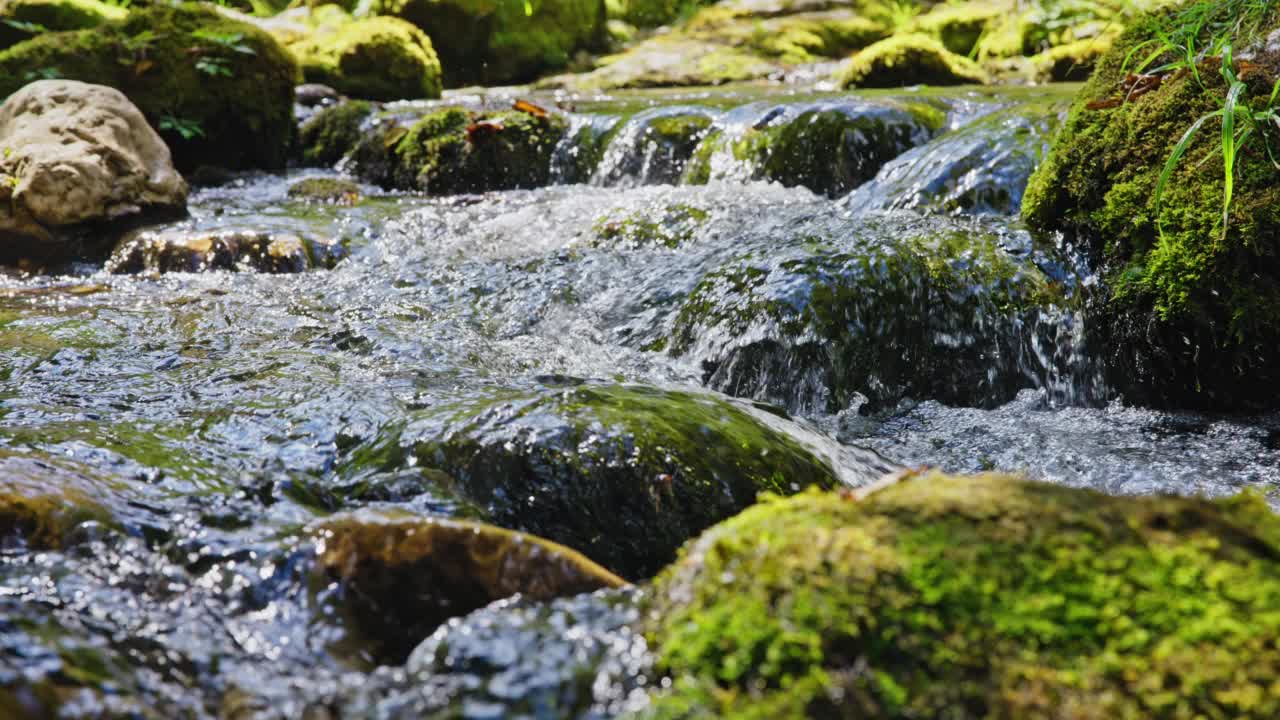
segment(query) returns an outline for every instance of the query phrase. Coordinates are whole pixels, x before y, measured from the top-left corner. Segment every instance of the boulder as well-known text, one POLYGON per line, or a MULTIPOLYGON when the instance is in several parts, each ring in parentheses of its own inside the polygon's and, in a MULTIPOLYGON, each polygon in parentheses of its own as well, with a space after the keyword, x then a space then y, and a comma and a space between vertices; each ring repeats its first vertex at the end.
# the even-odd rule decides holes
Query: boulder
POLYGON ((709 395, 639 386, 573 383, 500 394, 432 411, 404 431, 400 444, 412 453, 418 466, 440 470, 454 479, 448 489, 481 507, 491 523, 531 532, 568 545, 623 576, 636 579, 651 575, 672 559, 679 545, 706 527, 751 505, 760 491, 790 493, 810 485, 830 488, 838 482, 831 465, 766 420, 783 421, 709 395))
POLYGON ((888 88, 922 84, 937 85, 983 84, 989 81, 987 73, 976 63, 947 49, 938 39, 921 33, 894 36, 873 44, 858 52, 836 73, 835 80, 842 87, 888 88))
POLYGON ((50 74, 119 89, 137 106, 170 146, 176 167, 184 172, 205 165, 237 169, 253 168, 278 169, 285 165, 293 131, 293 89, 300 76, 293 57, 265 32, 202 4, 149 4, 131 11, 124 20, 85 30, 43 33, 0 52, 0 97, 10 95, 28 82, 25 78, 50 74))
POLYGON ((351 181, 334 178, 317 177, 304 179, 293 184, 287 190, 288 197, 309 202, 329 203, 339 205, 355 205, 361 200, 361 193, 359 185, 351 181))
POLYGON ((188 187, 172 164, 169 150, 136 107, 122 93, 111 88, 67 80, 35 81, 8 97, 0 107, 0 246, 0 256, 10 259, 25 255, 48 256, 72 251, 89 228, 100 234, 106 227, 142 221, 152 216, 184 213, 188 187))
POLYGON ((675 682, 656 696, 646 718, 749 717, 1091 718, 1273 717, 1280 712, 1280 612, 1280 522, 1258 495, 1214 502, 1170 497, 1121 498, 999 475, 955 477, 925 472, 865 494, 810 493, 765 502, 702 534, 653 584, 645 626, 662 671, 675 682))
POLYGON ((304 164, 332 166, 348 154, 360 142, 365 123, 373 113, 374 107, 366 101, 350 100, 323 109, 308 119, 300 126, 298 139, 304 164))
POLYGON ((347 22, 328 32, 318 31, 310 33, 302 40, 289 44, 288 48, 297 57, 307 82, 326 84, 347 95, 375 100, 427 99, 438 98, 441 93, 441 67, 429 38, 417 27, 401 19, 390 17, 371 17, 347 22))
POLYGON ((335 516, 308 529, 318 552, 315 572, 325 581, 337 582, 337 591, 324 599, 340 613, 350 632, 346 642, 385 664, 402 664, 414 647, 445 621, 517 594, 531 600, 546 600, 623 586, 626 582, 575 551, 537 537, 474 522, 365 510, 335 516))
POLYGON ((443 66, 445 86, 455 87, 467 84, 499 84, 529 81, 546 72, 565 68, 577 52, 596 49, 602 45, 605 35, 606 17, 604 0, 537 0, 496 2, 492 0, 362 0, 355 11, 356 17, 389 16, 403 19, 419 27, 430 37, 443 66))
POLYGON ((98 0, 5 0, 0 6, 0 50, 4 49, 42 33, 93 28, 109 22, 123 21, 128 12, 124 6, 105 3, 98 0))
MULTIPOLYGON (((1044 163, 1029 182, 1022 213, 1029 226, 1049 238, 1064 234, 1063 244, 1082 254, 1102 281, 1090 304, 1090 325, 1099 347, 1105 348, 1109 383, 1130 402, 1163 406, 1241 410, 1273 409, 1280 401, 1280 175, 1272 161, 1269 133, 1251 133, 1234 155, 1231 202, 1227 204, 1226 166, 1222 149, 1223 123, 1214 113, 1222 111, 1229 89, 1220 57, 1201 61, 1196 73, 1172 72, 1139 79, 1132 66, 1134 50, 1187 26, 1180 10, 1165 10, 1134 24, 1107 54, 1077 98, 1044 163), (1181 159, 1169 164, 1184 136, 1188 138, 1181 159), (1186 135, 1200 121, 1199 132, 1186 135)), ((1264 19, 1258 39, 1243 35, 1233 38, 1238 55, 1251 56, 1230 70, 1242 84, 1236 87, 1236 107, 1260 111, 1270 106, 1275 77, 1280 76, 1280 57, 1260 40, 1278 24, 1273 14, 1264 19)), ((1221 13, 1215 22, 1236 24, 1236 19, 1221 13)))

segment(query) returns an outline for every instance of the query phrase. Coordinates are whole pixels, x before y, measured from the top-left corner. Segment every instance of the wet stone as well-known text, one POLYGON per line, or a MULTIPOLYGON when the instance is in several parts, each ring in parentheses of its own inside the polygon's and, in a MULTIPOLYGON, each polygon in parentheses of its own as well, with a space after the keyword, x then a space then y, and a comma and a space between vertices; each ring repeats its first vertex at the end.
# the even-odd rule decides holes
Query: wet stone
POLYGON ((202 272, 222 270, 270 273, 297 273, 309 270, 332 268, 346 253, 340 243, 328 239, 306 238, 295 234, 250 231, 163 231, 139 231, 126 236, 117 246, 106 266, 109 272, 120 274, 141 273, 202 272))

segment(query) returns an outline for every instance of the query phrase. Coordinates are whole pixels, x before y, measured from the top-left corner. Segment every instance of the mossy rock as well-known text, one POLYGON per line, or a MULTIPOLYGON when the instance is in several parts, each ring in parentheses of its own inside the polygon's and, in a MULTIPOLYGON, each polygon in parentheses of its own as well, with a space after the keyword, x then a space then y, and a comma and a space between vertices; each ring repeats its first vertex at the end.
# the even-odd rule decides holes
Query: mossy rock
POLYGON ((1109 35, 1104 35, 1099 37, 1073 41, 1053 47, 1030 58, 1039 79, 1046 81, 1061 82, 1085 81, 1089 78, 1100 59, 1109 52, 1116 37, 1109 35))
POLYGON ((517 594, 531 600, 547 600, 625 585, 625 581, 575 551, 544 539, 480 523, 365 510, 332 517, 308 529, 317 546, 316 572, 321 583, 338 582, 338 596, 330 595, 355 635, 346 640, 381 663, 402 664, 414 647, 443 622, 517 594))
POLYGON ((305 201, 344 205, 354 205, 360 201, 361 193, 359 185, 351 181, 334 178, 321 177, 304 179, 293 184, 287 189, 287 196, 291 198, 305 201))
POLYGON ((0 49, 4 49, 45 32, 80 30, 124 20, 128 13, 124 7, 105 3, 98 0, 5 0, 0 6, 0 49))
POLYGON ((499 395, 438 410, 405 431, 419 466, 438 469, 455 479, 454 491, 483 507, 494 524, 527 531, 570 546, 623 576, 634 579, 648 577, 673 559, 677 548, 701 530, 742 510, 762 491, 789 493, 810 485, 829 488, 837 483, 832 468, 790 437, 742 407, 709 395, 641 386, 619 386, 584 383, 499 395))
POLYGON ((232 168, 283 168, 293 131, 293 89, 300 76, 294 58, 265 32, 200 5, 151 5, 131 11, 125 20, 88 30, 45 33, 0 52, 0 97, 7 96, 38 75, 51 75, 113 87, 125 93, 161 134, 172 151, 175 164, 183 172, 204 165, 232 168))
POLYGON ((560 114, 537 114, 520 111, 477 113, 459 107, 445 107, 423 116, 410 128, 391 126, 376 128, 360 143, 352 157, 355 172, 364 179, 388 187, 420 190, 437 195, 534 188, 549 185, 553 152, 568 130, 568 122, 560 114))
POLYGON ((566 68, 577 52, 600 49, 605 39, 606 15, 604 0, 398 0, 362 0, 356 11, 357 16, 385 15, 401 18, 419 27, 430 37, 443 65, 445 86, 453 87, 469 84, 498 84, 530 81, 545 73, 566 68))
POLYGON ((763 57, 747 48, 727 46, 717 42, 695 39, 674 33, 669 35, 658 35, 620 53, 601 58, 597 69, 587 73, 549 78, 540 86, 586 91, 629 88, 717 85, 766 77, 784 69, 776 60, 763 57))
POLYGON ((916 19, 912 25, 917 31, 937 38, 950 52, 967 57, 974 52, 979 41, 988 34, 1010 13, 1014 11, 1014 4, 1006 2, 970 2, 959 5, 937 5, 916 19))
POLYGON ((707 136, 713 124, 713 117, 704 110, 673 107, 644 112, 614 126, 608 135, 600 140, 603 151, 600 178, 607 184, 624 184, 628 182, 638 182, 642 184, 677 184, 684 172, 686 164, 703 138, 707 136))
POLYGON ((997 236, 977 233, 971 227, 943 226, 926 234, 916 228, 880 227, 874 232, 893 241, 828 241, 818 237, 779 238, 769 255, 748 256, 708 273, 684 299, 671 328, 667 351, 700 363, 708 386, 731 395, 759 399, 797 410, 837 412, 856 402, 868 402, 868 409, 891 407, 904 398, 931 398, 951 405, 994 406, 1009 400, 1029 382, 1018 362, 1031 335, 1024 330, 1034 315, 1063 301, 1061 291, 1033 264, 1004 251, 997 236))
POLYGON ((369 102, 355 100, 343 102, 320 111, 303 123, 299 129, 299 143, 303 164, 332 166, 352 151, 361 140, 364 123, 373 113, 373 107, 369 102))
POLYGON ((104 491, 98 481, 76 470, 66 468, 52 460, 5 454, 0 456, 0 547, 19 546, 34 551, 63 549, 68 543, 74 530, 86 521, 110 525, 114 523, 110 512, 98 503, 104 491))
POLYGON ((936 85, 985 84, 989 79, 987 73, 976 63, 947 49, 938 39, 924 34, 915 33, 895 36, 869 46, 854 55, 846 65, 837 72, 835 80, 842 87, 890 88, 921 84, 936 85))
MULTIPOLYGON (((1171 27, 1173 13, 1151 15, 1132 26, 1100 62, 1097 71, 1079 95, 1044 164, 1031 179, 1022 207, 1025 221, 1039 233, 1063 232, 1100 273, 1104 286, 1090 306, 1098 346, 1106 348, 1110 384, 1129 401, 1166 406, 1230 409, 1273 409, 1280 401, 1280 190, 1280 178, 1262 142, 1244 144, 1236 160, 1233 201, 1224 221, 1223 202, 1225 187, 1220 122, 1210 121, 1191 141, 1156 203, 1160 175, 1178 142, 1198 118, 1221 109, 1227 90, 1216 60, 1205 60, 1196 77, 1186 73, 1167 75, 1156 89, 1125 100, 1126 59, 1133 48, 1171 27)), ((1259 71, 1246 73, 1239 106, 1259 109, 1266 106, 1280 62, 1269 53, 1255 58, 1259 71)))
POLYGON ((334 32, 312 34, 305 40, 288 46, 298 59, 307 81, 328 85, 347 95, 375 100, 438 98, 441 93, 441 66, 429 38, 417 27, 401 19, 390 17, 372 17, 352 21, 341 25, 334 32))
POLYGON ((655 697, 648 718, 734 717, 931 718, 1271 718, 1280 713, 1280 524, 1259 496, 1220 502, 1175 498, 1121 498, 999 475, 954 477, 929 472, 884 488, 863 499, 818 492, 765 502, 714 528, 686 547, 680 560, 655 580, 646 624, 651 645, 675 686, 655 697))
POLYGON ((662 207, 656 212, 650 209, 621 214, 610 213, 598 219, 594 225, 595 245, 632 248, 663 246, 674 249, 691 240, 700 226, 708 219, 709 213, 701 208, 684 204, 675 204, 662 207))
POLYGON ((908 150, 929 140, 943 126, 944 118, 941 112, 926 106, 914 106, 910 109, 882 106, 854 106, 847 108, 815 108, 775 121, 761 128, 747 130, 741 137, 730 141, 730 149, 737 160, 747 162, 754 170, 754 177, 778 182, 788 187, 802 186, 830 197, 839 197, 874 177, 883 165, 908 150))

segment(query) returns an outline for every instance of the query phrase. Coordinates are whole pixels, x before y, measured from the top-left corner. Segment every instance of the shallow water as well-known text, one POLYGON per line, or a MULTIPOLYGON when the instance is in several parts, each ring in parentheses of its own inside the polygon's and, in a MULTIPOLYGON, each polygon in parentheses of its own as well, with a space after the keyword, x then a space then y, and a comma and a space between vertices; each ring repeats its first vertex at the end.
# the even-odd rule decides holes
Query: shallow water
MULTIPOLYGON (((286 198, 289 183, 320 171, 248 178, 195 193, 185 228, 274 230, 342 240, 349 254, 334 270, 285 275, 226 272, 122 277, 85 264, 66 277, 0 278, 0 474, 81 490, 108 508, 125 533, 88 522, 66 552, 0 551, 0 689, 52 678, 64 687, 99 687, 68 692, 65 716, 86 717, 145 709, 154 717, 297 717, 302 705, 328 707, 335 717, 410 717, 449 708, 465 717, 607 717, 642 703, 649 665, 641 639, 629 634, 631 596, 581 597, 548 605, 501 603, 442 628, 405 667, 367 671, 341 654, 342 629, 322 622, 326 593, 307 584, 310 547, 297 539, 298 528, 335 510, 371 505, 466 517, 468 505, 433 485, 405 456, 372 468, 365 459, 395 441, 400 428, 453 403, 580 378, 732 393, 739 406, 827 460, 847 485, 865 484, 896 465, 937 465, 962 472, 994 468, 1107 492, 1220 495, 1254 487, 1280 507, 1280 415, 1236 419, 1134 409, 1106 397, 1070 297, 1081 281, 1071 260, 1038 245, 1009 216, 1070 92, 870 93, 849 103, 927 102, 948 112, 945 131, 886 165, 874 180, 839 200, 726 171, 704 186, 669 185, 684 159, 660 157, 628 130, 588 183, 447 199, 389 194, 370 187, 356 208, 305 204, 286 198), (843 317, 849 341, 874 348, 894 336, 893 316, 923 312, 931 324, 904 352, 931 358, 981 358, 969 407, 949 406, 902 370, 840 376, 809 353, 831 341, 812 320, 830 283, 855 297, 843 317), (1046 277, 1064 299, 1012 320, 992 313, 1005 297, 973 283, 939 291, 878 272, 902 255, 905 239, 980 238, 1017 276, 1046 277), (682 311, 701 286, 720 308, 745 311, 714 323, 682 311), (748 291, 706 281, 737 274, 760 279, 748 291), (424 659, 451 632, 473 638, 424 659), (568 673, 552 658, 579 658, 582 670, 568 673)), ((608 128, 689 107, 701 108, 721 131, 774 111, 842 101, 829 92, 726 89, 573 100, 576 127, 608 128)), ((962 255, 951 262, 962 270, 988 256, 962 255)))

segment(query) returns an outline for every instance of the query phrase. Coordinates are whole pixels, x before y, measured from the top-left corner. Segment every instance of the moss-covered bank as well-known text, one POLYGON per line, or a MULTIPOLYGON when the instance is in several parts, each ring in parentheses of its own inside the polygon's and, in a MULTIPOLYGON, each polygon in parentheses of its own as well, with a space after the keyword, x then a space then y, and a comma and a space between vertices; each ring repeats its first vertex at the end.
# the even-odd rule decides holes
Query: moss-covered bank
POLYGON ((293 130, 293 89, 300 76, 294 58, 270 36, 253 26, 227 18, 206 6, 186 5, 150 5, 130 11, 126 19, 85 30, 45 33, 0 52, 0 98, 8 95, 37 77, 55 76, 118 88, 140 109, 172 149, 175 165, 184 172, 205 165, 233 168, 283 168, 293 130))
MULTIPOLYGON (((1159 176, 1180 139, 1196 119, 1222 108, 1228 90, 1217 58, 1201 62, 1196 72, 1167 73, 1132 91, 1125 62, 1131 50, 1178 22, 1175 13, 1151 15, 1128 31, 1079 95, 1046 161, 1030 182, 1022 209, 1026 222, 1041 233, 1062 232, 1100 271, 1105 287, 1094 302, 1095 327, 1108 354, 1111 383, 1129 400, 1160 405, 1237 409, 1269 408, 1280 402, 1280 177, 1262 141, 1275 145, 1275 128, 1265 127, 1236 157, 1234 198, 1224 224, 1223 201, 1225 185, 1220 120, 1211 120, 1193 140, 1165 186, 1159 207, 1155 201, 1159 176)), ((1280 67, 1280 58, 1266 50, 1234 68, 1244 81, 1239 105, 1259 110, 1267 104, 1280 67)))
POLYGON ((926 718, 1272 718, 1280 711, 1280 525, 1258 496, 1216 502, 1171 498, 1119 498, 996 475, 963 478, 931 473, 911 478, 858 500, 837 494, 812 493, 759 505, 709 531, 683 551, 682 559, 656 579, 647 623, 650 640, 675 685, 646 714, 652 718, 734 717, 926 718))

